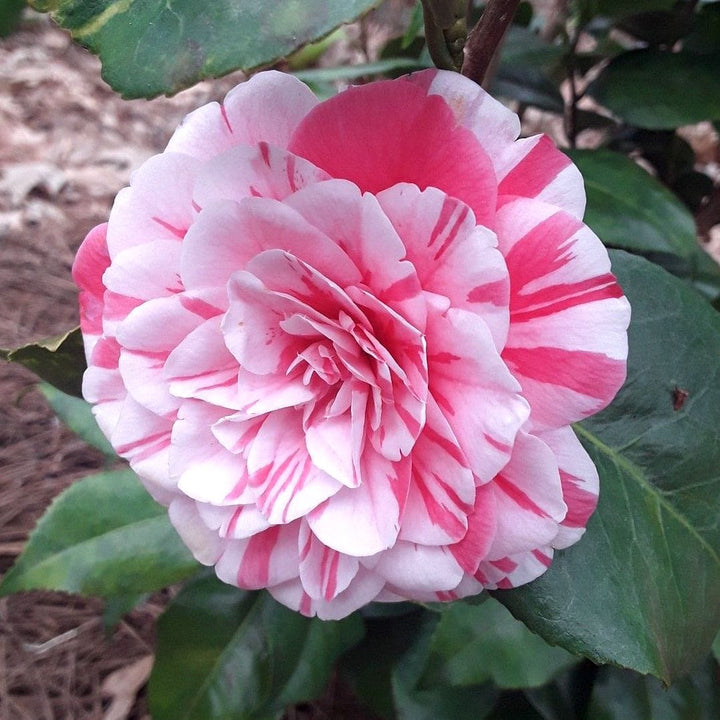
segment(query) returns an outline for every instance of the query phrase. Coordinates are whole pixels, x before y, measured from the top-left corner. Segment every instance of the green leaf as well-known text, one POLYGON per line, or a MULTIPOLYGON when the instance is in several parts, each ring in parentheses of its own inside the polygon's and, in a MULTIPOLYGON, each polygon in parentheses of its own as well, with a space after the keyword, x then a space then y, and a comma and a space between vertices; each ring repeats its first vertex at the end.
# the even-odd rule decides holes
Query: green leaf
POLYGON ((564 110, 564 101, 556 85, 540 70, 534 67, 501 64, 492 85, 491 94, 514 100, 526 105, 531 105, 547 111, 562 114, 564 110))
POLYGON ((545 639, 598 662, 616 664, 654 675, 668 683, 678 678, 705 657, 720 626, 720 362, 720 316, 692 289, 644 259, 612 250, 613 268, 633 308, 627 381, 610 407, 576 427, 579 436, 599 470, 600 502, 580 543, 557 554, 548 572, 526 587, 495 593, 512 613, 545 639))
POLYGON ((27 546, 0 586, 0 596, 24 590, 39 589, 62 590, 109 598, 152 591, 178 581, 195 572, 198 566, 168 520, 167 512, 150 497, 130 469, 99 473, 77 481, 57 497, 30 536, 27 546))
POLYGON ((602 150, 577 150, 567 152, 583 174, 587 195, 585 221, 607 246, 618 248, 641 254, 671 254, 683 260, 670 268, 674 273, 691 280, 708 282, 720 286, 720 266, 702 248, 697 241, 695 221, 683 203, 669 190, 630 159, 621 154, 602 150))
POLYGON ((0 37, 5 37, 10 35, 19 27, 26 4, 25 0, 0 0, 0 37))
POLYGON ((104 629, 109 633, 113 630, 124 616, 148 598, 148 593, 125 595, 108 598, 103 609, 102 620, 104 629))
POLYGON ((319 39, 343 23, 352 21, 378 4, 380 0, 345 0, 338 2, 323 0, 286 0, 282 2, 267 2, 263 0, 215 0, 209 3, 192 0, 89 0, 30 0, 37 10, 47 12, 80 43, 101 57, 103 65, 103 79, 126 98, 148 97, 175 93, 205 78, 220 76, 237 69, 247 71, 273 63, 297 50, 306 43, 319 39))
POLYGON ((660 720, 717 720, 720 716, 720 687, 717 663, 709 657, 693 674, 681 679, 668 689, 657 680, 630 672, 608 667, 599 670, 586 720, 646 720, 650 718, 660 720))
POLYGON ((457 603, 446 608, 433 635, 429 661, 420 684, 448 684, 454 686, 476 685, 491 680, 501 688, 538 687, 548 682, 559 672, 579 662, 578 658, 559 647, 552 647, 511 616, 507 609, 489 597, 484 603, 477 605, 457 603))
POLYGON ((598 102, 629 124, 652 129, 671 129, 705 120, 720 120, 720 94, 718 90, 718 78, 720 74, 720 55, 697 55, 686 52, 673 53, 651 49, 642 49, 624 53, 614 58, 588 88, 588 93, 598 102))
POLYGON ((427 612, 423 618, 413 643, 396 664, 392 676, 392 686, 398 720, 481 720, 489 714, 498 696, 498 690, 491 682, 467 687, 453 687, 443 684, 420 687, 421 679, 429 658, 434 633, 440 618, 436 613, 427 612))
POLYGON ((15 349, 0 349, 0 358, 23 365, 55 387, 71 395, 81 397, 82 378, 86 364, 81 332, 76 328, 61 335, 34 342, 15 349))
POLYGON ((71 396, 46 383, 40 383, 39 388, 53 410, 69 429, 90 445, 98 449, 110 458, 116 458, 117 455, 107 439, 101 431, 92 413, 92 406, 83 399, 71 396))
POLYGON ((244 720, 272 718, 288 704, 312 698, 320 694, 326 685, 337 657, 362 638, 362 622, 356 614, 336 623, 306 618, 277 603, 266 592, 248 592, 220 582, 210 570, 187 583, 158 621, 157 655, 149 685, 149 705, 154 720, 196 720, 221 719, 244 720))
POLYGON ((353 80, 361 77, 379 75, 399 70, 408 72, 430 67, 430 63, 426 60, 407 57, 397 57, 384 59, 369 63, 357 65, 346 65, 323 68, 315 68, 294 72, 294 76, 306 83, 331 82, 353 80))
POLYGON ((579 0, 579 4, 585 11, 595 15, 602 15, 610 17, 621 17, 627 15, 645 11, 664 10, 670 10, 675 3, 675 0, 632 0, 632 3, 627 0, 579 0))
POLYGON ((714 656, 717 661, 720 662, 720 633, 717 634, 713 643, 712 650, 714 656))

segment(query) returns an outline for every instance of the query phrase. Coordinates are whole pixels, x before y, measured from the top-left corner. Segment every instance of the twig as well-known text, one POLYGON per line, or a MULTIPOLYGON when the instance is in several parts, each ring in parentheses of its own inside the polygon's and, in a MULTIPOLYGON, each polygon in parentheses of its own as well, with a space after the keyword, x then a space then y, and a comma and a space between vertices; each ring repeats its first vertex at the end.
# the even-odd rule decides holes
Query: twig
POLYGON ((478 23, 470 33, 465 48, 465 56, 462 68, 462 74, 482 85, 494 56, 511 21, 519 4, 520 0, 489 0, 478 23))

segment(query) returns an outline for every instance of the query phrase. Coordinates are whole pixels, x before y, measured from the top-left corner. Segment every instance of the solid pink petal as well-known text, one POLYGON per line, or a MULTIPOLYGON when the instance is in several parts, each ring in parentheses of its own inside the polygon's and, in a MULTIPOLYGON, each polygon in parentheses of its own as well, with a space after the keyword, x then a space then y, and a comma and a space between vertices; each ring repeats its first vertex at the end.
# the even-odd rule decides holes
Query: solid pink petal
POLYGON ((179 273, 179 264, 181 245, 176 239, 164 239, 133 246, 116 254, 111 265, 104 274, 103 281, 107 289, 114 293, 137 299, 146 300, 171 295, 184 290, 179 273))
POLYGON ((306 593, 312 597, 326 601, 331 601, 340 593, 346 590, 357 574, 360 566, 357 558, 345 555, 329 548, 320 542, 308 527, 307 523, 301 523, 299 536, 300 562, 299 570, 301 582, 306 593))
POLYGON ((267 589, 276 600, 308 617, 316 616, 323 620, 338 620, 347 616, 375 599, 383 588, 384 580, 373 572, 361 566, 357 574, 347 589, 340 593, 330 601, 312 597, 306 592, 300 579, 295 579, 267 589))
POLYGON ((260 589, 279 584, 298 576, 299 555, 298 550, 298 538, 299 522, 288 525, 276 525, 247 539, 226 541, 222 554, 216 564, 216 573, 222 581, 246 589, 260 589))
POLYGON ((583 418, 600 410, 610 402, 625 379, 627 351, 627 328, 630 316, 630 307, 610 270, 608 255, 598 238, 576 218, 548 204, 526 199, 515 199, 499 210, 497 229, 501 249, 505 255, 511 279, 511 326, 503 358, 519 381, 532 408, 532 427, 558 427, 583 418))
POLYGON ((217 154, 237 144, 252 145, 262 141, 285 148, 292 133, 299 122, 319 101, 305 84, 288 74, 274 71, 267 71, 256 75, 234 88, 226 95, 222 105, 212 102, 190 113, 182 122, 169 141, 166 151, 187 153, 203 159, 217 154))
POLYGON ((509 460, 516 434, 529 415, 528 405, 520 393, 520 387, 498 355, 488 328, 478 316, 462 310, 451 309, 444 315, 429 313, 427 338, 430 392, 446 419, 466 457, 473 472, 480 482, 490 481, 509 460))
MULTIPOLYGON (((302 214, 306 219, 330 238, 352 259, 361 276, 357 281, 370 289, 374 296, 396 311, 416 327, 423 330, 425 321, 425 305, 421 294, 422 288, 412 264, 405 260, 407 249, 396 233, 375 197, 370 194, 362 194, 356 185, 342 180, 333 180, 300 191, 287 199, 287 204, 302 214)), ((343 282, 331 276, 344 287, 348 284, 343 282)), ((304 259, 309 260, 305 255, 299 255, 304 259)))
POLYGON ((181 241, 192 222, 196 213, 192 201, 192 194, 200 164, 197 160, 186 155, 165 153, 150 158, 132 175, 130 187, 121 190, 115 200, 108 223, 107 240, 111 258, 130 247, 162 239, 181 241))
POLYGON ((402 182, 414 183, 423 189, 433 185, 471 205, 479 224, 489 224, 494 215, 497 187, 492 163, 475 136, 458 123, 447 103, 436 95, 428 96, 423 88, 405 78, 392 81, 383 81, 350 88, 317 106, 299 125, 288 148, 328 172, 332 177, 352 180, 361 190, 376 193, 402 182))
POLYGON ((583 179, 579 170, 565 154, 558 150, 550 138, 545 135, 537 135, 532 137, 522 139, 507 147, 496 167, 499 183, 499 205, 503 203, 504 196, 516 196, 535 199, 555 205, 581 220, 585 209, 586 199, 583 179))
POLYGON ((250 445, 246 456, 250 483, 257 493, 256 503, 260 510, 271 523, 286 523, 307 514, 338 491, 341 484, 313 464, 307 451, 301 424, 301 412, 289 409, 271 412, 262 423, 250 445))
POLYGON ((493 542, 487 553, 488 559, 496 559, 531 550, 543 545, 549 545, 557 534, 559 523, 566 517, 567 507, 563 499, 563 493, 555 454, 545 443, 533 436, 520 432, 517 436, 510 461, 490 484, 495 491, 496 511, 496 530, 493 542))
POLYGON ((551 564, 553 555, 553 549, 547 546, 499 559, 481 563, 475 577, 486 589, 508 589, 520 586, 534 580, 545 572, 551 564))
POLYGON ((362 457, 364 483, 356 488, 344 487, 324 503, 311 512, 307 518, 310 528, 320 541, 339 552, 358 557, 366 557, 391 547, 396 541, 409 488, 411 463, 407 458, 395 463, 386 460, 368 446, 362 457))
POLYGON ((102 326, 104 303, 103 299, 105 288, 102 280, 104 272, 110 264, 110 258, 108 253, 106 240, 107 224, 97 226, 90 231, 81 245, 73 263, 72 274, 73 279, 80 289, 79 298, 80 322, 85 350, 86 358, 89 362, 95 344, 103 331, 102 326))
POLYGON ((520 122, 518 116, 490 95, 475 82, 455 72, 432 69, 428 69, 408 76, 408 80, 422 88, 428 95, 440 95, 451 109, 457 122, 472 132, 495 164, 509 144, 513 143, 520 133, 520 122))
POLYGON ((557 535, 552 542, 552 546, 559 549, 568 547, 578 541, 584 533, 588 521, 597 506, 599 487, 599 481, 597 469, 587 453, 580 443, 570 426, 545 432, 538 436, 553 450, 557 458, 562 486, 563 498, 568 507, 567 513, 561 524, 557 535))
POLYGON ((504 259, 496 247, 496 237, 490 230, 476 225, 475 217, 467 205, 434 188, 421 191, 414 185, 401 184, 380 193, 378 200, 402 240, 408 259, 414 266, 423 290, 448 297, 453 307, 469 310, 481 316, 491 331, 498 350, 504 345, 508 329, 509 278, 504 259))
POLYGON ((223 544, 217 533, 211 530, 201 518, 195 501, 182 495, 174 497, 168 508, 169 519, 185 544, 189 548, 196 560, 205 565, 211 565, 216 563, 222 552, 223 544))
POLYGON ((374 568, 374 572, 385 578, 390 590, 411 598, 416 598, 423 593, 450 590, 457 586, 463 576, 463 570, 447 547, 430 547, 420 544, 398 541, 394 546, 383 552, 374 568))
POLYGON ((475 484, 473 474, 466 458, 446 420, 431 397, 427 407, 427 422, 412 451, 412 478, 399 536, 401 540, 429 545, 442 545, 456 543, 466 536, 468 528, 468 515, 473 509, 475 498, 475 484))
POLYGON ((239 201, 245 198, 260 197, 281 200, 305 186, 320 182, 329 178, 328 174, 303 158, 287 151, 262 142, 257 145, 234 147, 204 163, 198 171, 191 198, 199 209, 221 200, 239 201))

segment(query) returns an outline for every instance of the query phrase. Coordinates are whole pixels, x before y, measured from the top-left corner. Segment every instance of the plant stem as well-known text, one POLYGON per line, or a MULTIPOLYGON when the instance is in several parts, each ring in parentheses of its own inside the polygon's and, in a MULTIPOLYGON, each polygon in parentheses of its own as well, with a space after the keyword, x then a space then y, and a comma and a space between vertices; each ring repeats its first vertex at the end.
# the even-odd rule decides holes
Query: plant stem
POLYGON ((465 49, 465 56, 462 68, 462 74, 482 85, 497 50, 521 0, 489 0, 478 23, 469 34, 465 49))

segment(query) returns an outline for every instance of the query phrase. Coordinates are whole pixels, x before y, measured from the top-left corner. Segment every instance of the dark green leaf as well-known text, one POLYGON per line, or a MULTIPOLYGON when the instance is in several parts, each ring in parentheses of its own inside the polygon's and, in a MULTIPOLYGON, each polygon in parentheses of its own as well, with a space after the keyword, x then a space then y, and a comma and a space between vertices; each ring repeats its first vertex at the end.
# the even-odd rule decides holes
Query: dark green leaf
POLYGON ((220 76, 237 69, 249 70, 273 63, 304 45, 325 35, 341 24, 355 19, 378 4, 379 0, 345 0, 341 3, 322 0, 288 0, 270 3, 263 0, 218 0, 208 3, 191 0, 85 0, 30 0, 37 10, 47 12, 79 42, 101 57, 103 65, 103 78, 126 98, 152 97, 162 94, 173 94, 205 78, 220 76))
POLYGON ((424 25, 423 8, 421 1, 417 0, 413 8, 408 26, 401 40, 401 49, 408 49, 421 34, 424 25))
POLYGON ((149 686, 149 701, 153 720, 198 720, 221 719, 244 720, 272 718, 288 704, 313 698, 323 691, 338 655, 362 639, 362 622, 358 616, 351 616, 339 622, 327 622, 306 618, 277 603, 266 592, 247 592, 220 582, 210 570, 188 583, 173 601, 158 622, 157 656, 149 686))
POLYGON ((618 23, 617 27, 627 33, 651 45, 672 45, 689 32, 693 25, 693 16, 686 13, 682 5, 678 5, 670 11, 650 11, 627 16, 618 23))
POLYGON ((694 281, 702 281, 720 286, 720 266, 702 249, 697 240, 694 219, 685 206, 676 196, 630 159, 616 152, 581 150, 568 153, 583 174, 587 195, 586 223, 593 229, 607 246, 642 254, 674 255, 681 259, 670 268, 674 273, 694 281))
POLYGON ((689 52, 714 54, 720 52, 720 2, 703 4, 696 16, 693 31, 684 39, 683 48, 689 52))
POLYGON ((720 633, 718 633, 713 643, 712 650, 714 656, 717 661, 720 662, 720 633))
POLYGON ((99 428, 91 410, 91 405, 84 400, 64 393, 51 385, 40 383, 39 388, 53 410, 69 429, 86 442, 99 450, 112 459, 118 456, 99 428))
POLYGON ((107 599, 103 610, 102 618, 103 626, 107 632, 111 632, 117 625, 124 616, 148 598, 148 593, 127 595, 112 597, 107 599))
POLYGON ((717 720, 720 716, 720 687, 717 663, 709 657, 694 673, 678 681, 667 689, 656 679, 609 667, 600 668, 586 720, 695 720, 717 720))
POLYGON ((111 597, 136 594, 157 589, 178 581, 195 572, 198 566, 169 522, 166 510, 152 500, 130 469, 102 473, 79 480, 57 497, 31 534, 26 548, 0 586, 0 595, 31 589, 48 589, 111 597))
POLYGON ((520 619, 548 641, 601 663, 612 663, 655 675, 666 682, 676 680, 706 656, 720 624, 720 366, 720 316, 691 288, 643 259, 612 250, 613 268, 633 308, 627 382, 609 408, 579 425, 577 433, 597 466, 601 480, 600 503, 581 542, 557 555, 548 572, 525 587, 497 593, 497 597, 520 619))
POLYGON ((548 682, 560 671, 576 663, 580 660, 561 648, 550 646, 511 616, 507 609, 492 598, 479 605, 470 605, 459 603, 446 607, 432 638, 430 656, 421 684, 448 684, 454 686, 476 685, 491 680, 501 688, 537 687, 548 682))
POLYGON ((468 687, 451 687, 443 684, 419 688, 422 675, 428 661, 433 635, 439 620, 439 615, 427 612, 412 644, 395 666, 392 678, 392 686, 398 720, 481 720, 489 714, 498 696, 498 690, 491 682, 468 687))
POLYGON ((15 349, 0 349, 0 355, 3 359, 23 365, 55 387, 71 395, 81 397, 82 378, 86 365, 81 333, 78 327, 61 335, 34 342, 15 349))
POLYGON ((426 60, 407 57, 396 57, 358 65, 347 65, 324 68, 315 68, 292 73, 303 82, 311 83, 322 82, 333 82, 345 80, 353 80, 361 77, 379 75, 399 70, 406 72, 425 68, 431 66, 426 60))
POLYGON ((559 91, 553 82, 541 71, 533 67, 501 64, 499 68, 491 89, 492 94, 514 100, 526 105, 531 105, 547 111, 562 114, 564 110, 564 101, 559 91))
POLYGON ((0 37, 5 37, 13 33, 19 26, 26 3, 25 0, 0 0, 0 37))
POLYGON ((579 4, 586 12, 592 16, 597 15, 603 15, 611 17, 621 17, 630 14, 647 11, 660 10, 670 10, 675 3, 675 0, 632 0, 632 3, 627 0, 579 0, 579 4))
POLYGON ((510 66, 522 66, 546 69, 556 66, 567 50, 561 45, 553 45, 542 39, 539 34, 524 27, 512 25, 506 33, 501 50, 501 63, 510 66))
POLYGON ((684 52, 674 53, 648 49, 625 52, 612 60, 588 89, 589 94, 623 120, 630 124, 645 128, 660 129, 673 128, 706 120, 720 119, 720 94, 718 90, 718 78, 720 74, 720 55, 708 56, 684 52))

